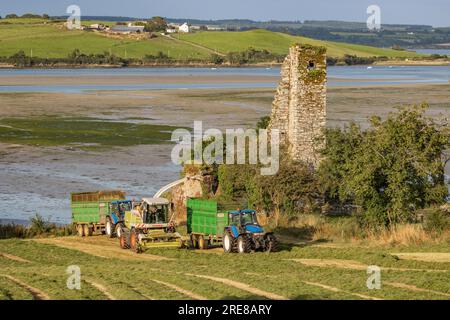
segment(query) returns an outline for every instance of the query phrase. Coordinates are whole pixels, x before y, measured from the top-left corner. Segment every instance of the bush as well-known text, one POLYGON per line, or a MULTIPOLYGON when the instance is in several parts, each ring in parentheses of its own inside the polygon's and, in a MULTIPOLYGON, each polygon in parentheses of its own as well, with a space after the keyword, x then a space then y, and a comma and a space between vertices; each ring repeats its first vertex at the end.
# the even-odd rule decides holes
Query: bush
POLYGON ((210 57, 210 61, 215 64, 218 65, 222 64, 225 60, 222 56, 216 54, 212 54, 210 57))
POLYGON ((444 202, 448 192, 444 176, 444 163, 441 158, 449 145, 450 137, 445 125, 441 126, 423 115, 427 105, 401 109, 396 113, 391 113, 384 122, 375 117, 371 119, 371 127, 364 132, 355 124, 343 129, 329 129, 326 134, 327 146, 323 151, 324 160, 319 167, 319 179, 324 197, 328 202, 344 204, 351 203, 362 208, 364 221, 367 225, 389 227, 401 222, 409 222, 414 220, 414 211, 444 202))
POLYGON ((425 219, 424 226, 425 231, 439 235, 443 233, 446 230, 450 228, 450 219, 448 214, 442 210, 436 209, 426 215, 425 219))

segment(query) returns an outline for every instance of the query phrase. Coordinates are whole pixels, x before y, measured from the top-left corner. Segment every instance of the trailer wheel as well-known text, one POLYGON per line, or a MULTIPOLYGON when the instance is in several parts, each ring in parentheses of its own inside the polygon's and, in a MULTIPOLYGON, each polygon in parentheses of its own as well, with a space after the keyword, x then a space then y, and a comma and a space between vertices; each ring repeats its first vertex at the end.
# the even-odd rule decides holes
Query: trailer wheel
POLYGON ((208 249, 209 244, 208 243, 209 241, 204 238, 205 237, 201 235, 200 237, 199 235, 198 241, 198 245, 199 249, 203 250, 208 249))
POLYGON ((110 218, 109 216, 106 221, 106 225, 105 227, 106 231, 106 235, 110 238, 113 238, 115 235, 114 229, 115 227, 110 218))
POLYGON ((266 251, 269 252, 274 252, 278 251, 278 242, 275 236, 271 234, 268 234, 266 238, 266 251))
POLYGON ((248 236, 244 235, 240 235, 237 240, 237 245, 238 253, 249 253, 251 250, 251 245, 252 247, 251 240, 248 236))
POLYGON ((193 250, 194 249, 198 249, 199 247, 199 245, 198 240, 196 235, 192 234, 190 236, 193 250))
POLYGON ((120 241, 120 247, 123 249, 129 249, 130 247, 128 240, 128 236, 127 232, 122 232, 122 233, 119 239, 120 241))
POLYGON ((83 225, 83 231, 85 236, 92 236, 93 231, 91 226, 87 224, 83 225))
POLYGON ((236 252, 237 250, 237 242, 235 238, 231 235, 229 231, 226 231, 223 236, 223 248, 225 253, 229 253, 236 252))
POLYGON ((79 224, 78 223, 76 227, 78 236, 83 237, 84 235, 84 230, 83 225, 79 224))

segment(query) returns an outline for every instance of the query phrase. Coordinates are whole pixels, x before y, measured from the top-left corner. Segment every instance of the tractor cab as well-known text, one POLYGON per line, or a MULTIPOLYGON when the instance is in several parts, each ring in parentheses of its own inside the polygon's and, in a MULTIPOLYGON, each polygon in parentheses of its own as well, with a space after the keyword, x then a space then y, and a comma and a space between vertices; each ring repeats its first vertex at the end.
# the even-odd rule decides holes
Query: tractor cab
POLYGON ((140 252, 146 247, 164 247, 179 246, 178 240, 182 237, 176 232, 174 223, 170 221, 169 212, 169 201, 164 198, 143 198, 140 202, 136 204, 132 210, 125 213, 125 223, 122 236, 120 239, 120 244, 122 248, 130 248, 136 252, 140 252))
POLYGON ((257 214, 255 210, 245 209, 247 210, 238 210, 229 212, 229 217, 230 225, 234 226, 242 232, 258 233, 262 233, 264 232, 263 228, 259 224, 257 218, 257 214))
POLYGON ((164 198, 143 198, 141 202, 135 205, 134 209, 126 213, 125 218, 125 222, 127 226, 137 225, 142 228, 148 228, 152 229, 155 228, 163 229, 169 227, 169 201, 164 198))
POLYGON ((113 223, 115 224, 124 219, 124 216, 126 211, 130 211, 132 207, 132 202, 129 200, 115 200, 117 201, 112 201, 110 204, 110 208, 111 218, 113 219, 113 223))

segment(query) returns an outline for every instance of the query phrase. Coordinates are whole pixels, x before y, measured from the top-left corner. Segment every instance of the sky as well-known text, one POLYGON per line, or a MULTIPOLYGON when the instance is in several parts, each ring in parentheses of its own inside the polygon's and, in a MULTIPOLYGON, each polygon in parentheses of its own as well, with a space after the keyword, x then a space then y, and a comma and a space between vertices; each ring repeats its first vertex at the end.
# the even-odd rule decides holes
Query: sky
POLYGON ((204 19, 248 19, 260 21, 279 20, 301 21, 306 20, 333 20, 366 22, 368 15, 366 11, 369 5, 378 5, 381 9, 381 23, 392 24, 421 24, 432 25, 436 27, 450 26, 450 0, 292 0, 149 0, 11 0, 0 0, 0 17, 10 13, 22 14, 30 12, 39 14, 46 13, 53 15, 66 15, 66 8, 73 4, 80 6, 82 15, 113 16, 124 16, 140 18, 146 18, 154 16, 161 16, 171 18, 204 19))

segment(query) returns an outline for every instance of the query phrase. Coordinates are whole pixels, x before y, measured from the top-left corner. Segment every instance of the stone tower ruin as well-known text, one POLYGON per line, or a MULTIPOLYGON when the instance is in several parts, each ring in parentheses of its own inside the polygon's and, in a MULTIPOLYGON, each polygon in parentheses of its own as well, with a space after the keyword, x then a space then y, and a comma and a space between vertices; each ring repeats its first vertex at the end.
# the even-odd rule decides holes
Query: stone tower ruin
POLYGON ((295 44, 291 47, 281 69, 281 79, 272 106, 272 112, 268 130, 278 129, 280 133, 280 143, 286 146, 292 159, 302 161, 316 168, 320 161, 319 150, 325 145, 322 137, 326 122, 326 48, 295 44))

